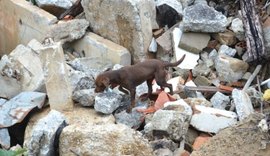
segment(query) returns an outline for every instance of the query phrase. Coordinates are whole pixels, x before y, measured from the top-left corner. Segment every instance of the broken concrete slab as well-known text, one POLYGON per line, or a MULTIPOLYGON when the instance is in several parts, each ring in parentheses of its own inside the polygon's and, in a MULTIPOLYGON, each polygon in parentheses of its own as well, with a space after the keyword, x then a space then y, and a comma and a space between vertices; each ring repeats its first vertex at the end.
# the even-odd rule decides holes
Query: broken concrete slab
POLYGON ((39 91, 44 90, 44 78, 42 66, 40 59, 38 54, 37 54, 29 48, 22 45, 18 45, 9 55, 9 57, 10 59, 18 61, 23 67, 23 69, 20 81, 22 88, 23 91, 39 91), (43 86, 43 90, 42 88, 43 86))
POLYGON ((64 126, 62 125, 66 126, 65 119, 64 115, 59 112, 55 110, 51 110, 48 115, 33 123, 29 122, 34 125, 28 125, 33 129, 27 128, 28 132, 29 131, 25 137, 24 142, 24 146, 27 150, 29 155, 53 155, 55 154, 57 149, 55 147, 55 139, 56 133, 59 127, 64 126))
POLYGON ((59 42, 56 43, 52 42, 47 46, 46 46, 41 50, 40 55, 41 60, 44 71, 45 81, 46 88, 50 106, 51 109, 54 109, 60 111, 64 111, 72 109, 73 105, 72 96, 72 88, 68 75, 67 66, 65 62, 64 55, 61 43, 59 42))
MULTIPOLYGON (((10 147, 10 143, 11 145, 10 140, 10 136, 7 128, 0 128, 0 146, 4 149, 9 149, 10 147)), ((1 107, 1 103, 0 105, 1 107)))
POLYGON ((79 38, 83 37, 86 32, 87 27, 89 26, 89 22, 87 20, 83 19, 72 19, 74 20, 62 21, 58 22, 58 23, 51 26, 49 32, 48 36, 45 37, 50 38, 57 42, 59 41, 66 42, 70 42, 74 40, 81 39, 79 38))
POLYGON ((242 78, 249 66, 247 63, 239 59, 224 55, 218 55, 218 56, 215 61, 215 66, 217 73, 219 77, 219 80, 227 82, 235 82, 242 78))
POLYGON ((234 89, 232 92, 232 96, 236 109, 237 114, 240 120, 242 120, 247 117, 252 113, 254 112, 254 109, 251 102, 250 98, 247 93, 243 90, 234 89))
POLYGON ((111 60, 112 63, 117 64, 126 65, 130 65, 131 63, 131 56, 128 50, 124 47, 104 38, 94 33, 90 32, 87 32, 83 38, 76 41, 71 44, 71 48, 72 46, 77 52, 84 53, 85 58, 86 57, 90 57, 94 58, 98 57, 106 59, 111 60))
POLYGON ((201 32, 212 33, 221 32, 225 31, 226 28, 228 23, 227 20, 226 16, 225 16, 220 12, 217 11, 213 8, 205 4, 197 4, 195 5, 190 6, 186 8, 185 9, 183 15, 183 30, 186 32, 190 32, 188 31, 195 32, 201 32))
POLYGON ((194 54, 178 47, 178 43, 180 42, 183 31, 179 28, 175 28, 173 31, 173 47, 176 59, 177 60, 179 60, 184 55, 186 55, 185 58, 181 64, 177 66, 183 69, 192 69, 198 64, 197 60, 198 60, 200 56, 198 54, 194 54))
POLYGON ((0 55, 6 54, 13 50, 18 44, 22 44, 26 45, 28 42, 34 38, 41 42, 44 39, 48 32, 50 26, 58 21, 56 17, 41 9, 36 6, 32 5, 30 2, 26 1, 8 0, 10 1, 0 1, 0 31, 2 34, 0 37, 0 55))
POLYGON ((194 115, 193 113, 190 124, 195 128, 199 130, 204 132, 215 133, 219 132, 220 130, 233 125, 237 122, 237 117, 236 113, 228 111, 212 108, 199 105, 195 105, 193 108, 194 115))
POLYGON ((100 112, 106 114, 110 114, 118 108, 121 104, 122 96, 114 92, 104 92, 106 93, 101 93, 96 96, 95 97, 95 102, 94 107, 97 112, 100 112))
POLYGON ((105 124, 93 125, 86 123, 79 125, 71 125, 64 128, 60 136, 59 153, 62 156, 67 156, 72 155, 75 153, 78 155, 92 155, 93 153, 96 155, 110 156, 111 155, 126 155, 135 154, 142 155, 153 156, 153 151, 148 141, 144 139, 141 133, 130 128, 122 124, 105 124))
POLYGON ((0 119, 0 128, 9 127, 17 123, 21 122, 32 109, 36 107, 41 108, 42 108, 43 105, 45 101, 46 95, 45 93, 35 92, 22 92, 16 96, 8 101, 0 105, 1 106, 0 113, 2 117, 0 119))
POLYGON ((201 33, 185 32, 184 34, 183 32, 181 39, 179 43, 179 48, 181 48, 188 51, 193 53, 198 54, 206 47, 210 39, 210 35, 205 33, 201 33))
POLYGON ((93 30, 93 32, 100 35, 105 38, 110 40, 128 49, 133 57, 132 60, 139 62, 146 59, 147 53, 148 48, 152 39, 152 29, 156 28, 155 16, 156 16, 155 4, 153 0, 125 0, 117 1, 111 0, 107 1, 97 0, 82 0, 82 5, 84 8, 86 19, 90 22, 90 26, 93 30))
POLYGON ((230 101, 230 100, 229 96, 227 96, 223 94, 220 92, 216 92, 212 97, 210 100, 214 108, 225 110, 225 109, 228 105, 230 101))

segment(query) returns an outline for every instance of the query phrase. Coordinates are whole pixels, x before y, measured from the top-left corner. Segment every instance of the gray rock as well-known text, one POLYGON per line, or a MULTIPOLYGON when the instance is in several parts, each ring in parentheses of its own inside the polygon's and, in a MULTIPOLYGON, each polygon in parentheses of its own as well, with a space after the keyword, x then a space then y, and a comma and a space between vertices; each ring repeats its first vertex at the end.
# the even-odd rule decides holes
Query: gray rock
POLYGON ((163 109, 166 109, 164 110, 159 110, 155 112, 151 121, 151 122, 146 125, 145 126, 145 132, 148 137, 151 137, 157 135, 163 135, 168 136, 173 140, 179 141, 183 139, 183 138, 186 134, 189 125, 189 121, 192 113, 191 107, 187 105, 184 101, 174 101, 176 102, 171 102, 166 104, 163 109), (155 134, 153 133, 156 132, 155 134))
POLYGON ((86 33, 86 30, 89 25, 89 22, 84 19, 72 19, 74 20, 69 20, 64 22, 60 22, 57 24, 53 25, 50 27, 50 31, 47 37, 49 38, 53 38, 54 40, 55 41, 70 42, 74 40, 79 39, 86 33))
POLYGON ((266 49, 265 47, 265 49, 267 53, 267 57, 268 56, 270 55, 270 49, 269 51, 270 47, 270 27, 265 27, 264 29, 263 27, 263 32, 265 44, 266 49))
POLYGON ((94 84, 95 86, 93 78, 87 76, 85 77, 79 78, 81 79, 77 82, 76 86, 75 91, 80 90, 89 89, 94 88, 94 84))
POLYGON ((169 149, 165 148, 161 148, 154 151, 155 156, 173 156, 173 152, 169 149))
POLYGON ((218 56, 218 51, 217 53, 216 49, 213 49, 209 54, 209 58, 213 60, 215 60, 218 56))
POLYGON ((1 105, 0 113, 2 117, 0 119, 0 128, 9 127, 17 123, 21 122, 32 109, 36 107, 41 108, 42 108, 43 105, 45 101, 46 95, 45 93, 35 92, 21 92, 21 93, 8 101, 2 104, 1 105))
POLYGON ((97 112, 100 112, 106 114, 110 114, 118 108, 121 104, 122 96, 114 92, 104 92, 106 93, 101 93, 96 96, 95 97, 95 102, 94 107, 97 112))
POLYGON ((117 124, 118 123, 124 124, 131 128, 135 129, 139 128, 139 127, 142 123, 143 122, 144 114, 137 111, 136 109, 146 109, 147 107, 148 106, 144 106, 140 107, 136 107, 132 109, 131 113, 127 113, 126 110, 124 110, 118 113, 115 113, 114 116, 117 124))
POLYGON ((200 63, 193 69, 192 70, 193 76, 195 76, 195 77, 200 75, 203 76, 208 76, 211 71, 211 69, 204 63, 200 63))
POLYGON ((215 66, 217 73, 219 77, 219 80, 227 82, 233 82, 237 81, 242 78, 245 73, 247 70, 249 66, 247 63, 241 60, 224 55, 220 55, 216 58, 215 62, 215 66))
POLYGON ((236 49, 231 48, 226 45, 221 45, 221 46, 218 51, 219 54, 223 54, 229 56, 234 57, 237 51, 236 50, 236 49))
POLYGON ((56 6, 62 8, 68 9, 77 1, 75 0, 35 0, 35 1, 39 7, 48 6, 56 6))
POLYGON ((102 0, 82 0, 82 6, 83 6, 86 18, 90 22, 90 26, 93 30, 93 32, 122 46, 128 49, 132 56, 135 62, 138 62, 146 59, 148 47, 152 39, 152 29, 157 28, 156 20, 156 11, 155 4, 153 0, 119 0, 121 1, 109 0, 104 1, 102 0))
POLYGON ((252 113, 254 112, 254 109, 251 102, 250 98, 247 93, 243 90, 234 89, 232 92, 232 96, 236 109, 237 114, 240 120, 242 120, 247 117, 252 113))
POLYGON ((240 18, 236 18, 232 20, 231 27, 230 27, 232 31, 236 34, 237 39, 240 39, 238 40, 243 41, 245 39, 244 28, 242 20, 240 18))
POLYGON ((183 19, 183 27, 184 31, 200 32, 204 32, 211 33, 221 32, 225 31, 227 24, 227 18, 223 14, 208 6, 204 4, 197 4, 188 7, 184 10, 183 19))
POLYGON ((105 124, 93 125, 86 123, 79 125, 71 125, 64 128, 60 136, 59 153, 62 156, 68 156, 76 154, 77 155, 96 155, 109 156, 116 155, 114 156, 126 155, 130 155, 153 156, 153 151, 150 145, 147 140, 143 138, 141 133, 130 128, 122 124, 105 124))
POLYGON ((88 89, 78 90, 73 92, 73 97, 72 99, 76 102, 77 102, 81 105, 87 107, 93 106, 95 103, 95 95, 94 88, 92 89, 88 89))
POLYGON ((178 144, 169 139, 164 138, 162 139, 155 140, 150 142, 151 145, 154 150, 161 148, 166 148, 172 151, 174 151, 178 148, 178 144))
POLYGON ((30 138, 26 138, 24 142, 24 147, 26 147, 29 155, 54 155, 56 151, 54 150, 56 150, 54 146, 55 137, 57 129, 65 122, 65 118, 64 115, 59 112, 55 110, 51 110, 48 115, 39 120, 34 126, 31 133, 30 138))
POLYGON ((0 143, 1 147, 5 149, 9 149, 10 147, 10 136, 7 128, 0 128, 0 143))
POLYGON ((194 113, 192 116, 190 124, 196 129, 204 132, 215 133, 219 132, 222 129, 232 125, 236 123, 237 121, 237 117, 236 113, 228 111, 212 108, 199 105, 195 105, 194 108, 195 109, 197 113, 194 113))
POLYGON ((216 92, 210 100, 214 108, 221 109, 225 110, 226 106, 229 104, 230 100, 229 96, 227 96, 223 94, 220 92, 216 92))

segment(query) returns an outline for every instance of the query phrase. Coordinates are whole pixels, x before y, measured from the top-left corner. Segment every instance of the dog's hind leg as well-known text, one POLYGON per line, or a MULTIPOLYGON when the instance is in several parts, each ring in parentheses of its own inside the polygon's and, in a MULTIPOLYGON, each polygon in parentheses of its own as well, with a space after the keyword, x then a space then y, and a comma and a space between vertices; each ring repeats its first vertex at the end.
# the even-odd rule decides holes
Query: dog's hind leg
POLYGON ((119 87, 119 91, 120 91, 126 94, 128 94, 130 93, 126 90, 120 85, 119 87))

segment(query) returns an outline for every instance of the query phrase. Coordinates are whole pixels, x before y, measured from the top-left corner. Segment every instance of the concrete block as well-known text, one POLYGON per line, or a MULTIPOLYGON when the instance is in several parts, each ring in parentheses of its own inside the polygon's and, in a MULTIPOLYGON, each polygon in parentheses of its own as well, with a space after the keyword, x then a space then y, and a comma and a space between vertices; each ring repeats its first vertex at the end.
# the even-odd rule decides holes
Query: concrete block
POLYGON ((63 52, 62 45, 58 42, 47 46, 42 49, 40 53, 41 59, 43 66, 45 77, 45 82, 47 93, 49 100, 50 108, 53 109, 60 111, 64 111, 71 110, 73 107, 72 94, 72 88, 70 80, 69 80, 67 67, 65 63, 64 53, 63 52))
POLYGON ((4 0, 0 2, 0 33, 1 31, 0 40, 0 55, 6 54, 14 49, 18 44, 22 44, 26 45, 28 42, 34 38, 38 40, 38 41, 42 41, 48 32, 49 26, 57 22, 57 18, 45 11, 33 5, 29 2, 24 0, 4 0))
POLYGON ((71 46, 77 51, 80 52, 84 52, 86 57, 96 58, 97 57, 103 58, 111 60, 114 64, 129 65, 131 64, 131 56, 128 50, 125 48, 113 42, 93 33, 89 32, 83 38, 73 42, 71 46))

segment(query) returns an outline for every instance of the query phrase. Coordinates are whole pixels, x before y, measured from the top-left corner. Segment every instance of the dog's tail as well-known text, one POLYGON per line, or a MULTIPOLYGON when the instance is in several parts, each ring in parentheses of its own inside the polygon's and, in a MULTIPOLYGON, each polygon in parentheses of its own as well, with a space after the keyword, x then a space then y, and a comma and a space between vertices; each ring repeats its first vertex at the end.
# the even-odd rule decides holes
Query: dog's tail
POLYGON ((179 65, 184 59, 186 55, 184 54, 181 59, 176 62, 172 63, 168 62, 164 62, 164 67, 174 67, 179 65))

